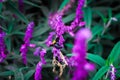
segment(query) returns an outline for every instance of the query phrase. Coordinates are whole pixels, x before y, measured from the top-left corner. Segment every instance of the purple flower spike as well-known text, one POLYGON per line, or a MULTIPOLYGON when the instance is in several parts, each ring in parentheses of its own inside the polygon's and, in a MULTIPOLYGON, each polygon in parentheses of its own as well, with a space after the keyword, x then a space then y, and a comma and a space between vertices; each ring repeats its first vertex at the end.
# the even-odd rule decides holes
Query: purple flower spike
POLYGON ((45 42, 48 47, 52 44, 52 39, 55 34, 55 32, 50 32, 48 37, 45 42))
POLYGON ((72 59, 72 63, 71 63, 75 68, 75 69, 72 80, 85 80, 88 73, 87 71, 90 70, 94 70, 94 65, 91 64, 87 62, 86 57, 86 55, 87 51, 86 53, 87 45, 87 40, 91 38, 92 35, 91 34, 90 30, 86 28, 82 29, 80 29, 77 33, 75 37, 75 43, 73 49, 73 57, 70 59, 72 59))
POLYGON ((0 2, 4 2, 6 0, 0 0, 0 2))
POLYGON ((115 76, 116 69, 115 68, 112 63, 110 66, 111 68, 111 72, 110 70, 111 76, 111 80, 115 80, 116 77, 115 76))
POLYGON ((23 1, 25 0, 18 0, 19 8, 19 9, 22 13, 24 9, 24 5, 23 1))
POLYGON ((35 57, 36 56, 40 56, 40 53, 41 47, 40 47, 36 48, 36 50, 34 52, 35 57))
POLYGON ((31 48, 35 48, 36 46, 36 44, 29 44, 30 49, 31 48))
POLYGON ((30 44, 30 40, 32 37, 33 30, 34 26, 34 22, 30 22, 27 27, 27 28, 24 38, 24 43, 21 47, 20 50, 22 58, 24 64, 27 64, 26 54, 28 50, 28 47, 35 47, 37 45, 30 44))
POLYGON ((42 80, 42 75, 41 74, 42 68, 42 64, 43 63, 39 62, 36 67, 34 79, 37 80, 42 80))
POLYGON ((4 40, 5 35, 6 37, 5 31, 4 33, 0 27, 0 62, 2 62, 6 57, 8 53, 4 40))
POLYGON ((26 44, 23 44, 20 49, 21 54, 23 63, 26 64, 27 64, 26 54, 28 50, 28 49, 26 44))
POLYGON ((28 44, 30 43, 30 40, 32 37, 33 30, 34 26, 34 22, 30 22, 27 27, 26 34, 25 32, 24 42, 28 44))
POLYGON ((44 58, 45 54, 46 54, 46 50, 41 48, 42 47, 39 47, 35 49, 37 50, 33 53, 35 54, 33 55, 40 56, 41 61, 37 64, 36 69, 35 76, 35 80, 42 80, 41 72, 42 68, 42 65, 45 64, 46 64, 46 62, 44 58))
POLYGON ((43 49, 40 51, 40 55, 41 61, 43 64, 46 64, 45 58, 44 57, 46 53, 46 51, 47 50, 43 49))

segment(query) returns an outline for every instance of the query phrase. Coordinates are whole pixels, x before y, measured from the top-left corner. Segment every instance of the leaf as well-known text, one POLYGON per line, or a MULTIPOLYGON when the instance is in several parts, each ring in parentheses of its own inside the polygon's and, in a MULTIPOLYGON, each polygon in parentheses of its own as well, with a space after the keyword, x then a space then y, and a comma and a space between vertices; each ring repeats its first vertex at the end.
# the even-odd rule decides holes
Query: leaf
POLYGON ((67 23, 73 20, 75 16, 75 13, 73 13, 67 16, 68 17, 63 18, 63 22, 66 23, 67 23))
POLYGON ((34 3, 27 0, 25 0, 24 3, 25 3, 32 6, 36 7, 41 9, 45 17, 47 17, 49 13, 49 11, 47 7, 45 6, 40 6, 34 3))
POLYGON ((120 54, 120 41, 118 42, 117 42, 110 53, 110 54, 107 59, 109 62, 109 63, 113 63, 116 59, 117 61, 117 59, 120 54))
POLYGON ((29 21, 27 19, 16 7, 15 5, 14 7, 14 3, 10 0, 8 0, 7 5, 7 6, 9 9, 10 10, 15 14, 17 15, 17 17, 27 24, 28 24, 29 21))
POLYGON ((13 80, 24 80, 24 78, 23 74, 20 70, 16 70, 14 73, 14 74, 15 79, 13 80))
POLYGON ((97 35, 101 33, 102 33, 103 29, 103 27, 99 25, 97 25, 93 27, 92 30, 92 34, 93 38, 97 35))
POLYGON ((59 10, 61 10, 65 7, 63 6, 67 6, 65 5, 70 1, 68 0, 64 0, 60 6, 59 10))
POLYGON ((31 70, 27 72, 24 77, 24 80, 29 80, 32 75, 34 74, 35 70, 31 70))
POLYGON ((87 59, 88 59, 93 62, 101 66, 104 66, 105 64, 105 60, 101 57, 99 56, 94 54, 88 53, 87 55, 87 59))
POLYGON ((99 11, 97 11, 99 10, 93 11, 100 16, 104 23, 108 22, 107 21, 106 17, 99 11))
POLYGON ((11 38, 9 37, 7 37, 5 41, 7 46, 8 51, 11 52, 11 38))
POLYGON ((73 45, 69 43, 66 43, 65 45, 70 48, 73 48, 73 45))
POLYGON ((93 80, 100 80, 103 75, 109 70, 109 67, 107 66, 103 66, 103 67, 98 70, 98 71, 92 79, 93 80))
POLYGON ((72 54, 67 54, 68 55, 65 55, 69 57, 70 55, 70 57, 74 55, 72 54))
POLYGON ((110 8, 109 7, 108 12, 109 19, 112 18, 112 9, 110 8))
POLYGON ((49 30, 49 28, 50 27, 46 26, 41 27, 43 26, 40 26, 36 27, 33 33, 33 37, 36 37, 41 35, 49 30), (37 28, 37 29, 36 30, 36 28, 37 28))
POLYGON ((6 71, 4 72, 0 72, 0 76, 7 76, 14 75, 14 72, 12 71, 6 71))
POLYGON ((40 6, 34 3, 27 0, 24 0, 24 4, 25 3, 34 7, 40 8, 40 6))
POLYGON ((25 35, 25 33, 24 32, 16 31, 14 32, 12 32, 11 35, 25 35))
POLYGON ((2 10, 2 6, 3 6, 1 2, 0 5, 0 14, 2 10))
POLYGON ((86 7, 85 9, 84 7, 84 20, 86 23, 86 27, 90 28, 91 27, 92 17, 92 11, 90 7, 86 7))

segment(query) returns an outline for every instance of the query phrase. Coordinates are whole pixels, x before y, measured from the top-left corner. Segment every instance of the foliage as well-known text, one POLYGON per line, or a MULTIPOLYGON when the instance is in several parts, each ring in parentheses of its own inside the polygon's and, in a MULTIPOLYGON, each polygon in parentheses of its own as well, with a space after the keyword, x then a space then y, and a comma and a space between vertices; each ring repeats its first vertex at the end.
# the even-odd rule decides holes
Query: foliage
MULTIPOLYGON (((44 44, 46 39, 48 35, 51 30, 48 24, 48 17, 51 13, 61 9, 67 4, 69 0, 24 0, 24 12, 21 12, 18 8, 18 1, 16 0, 7 0, 4 2, 0 3, 0 26, 7 35, 5 38, 5 43, 9 52, 8 56, 7 57, 2 64, 1 62, 0 65, 0 80, 32 80, 34 79, 34 75, 36 64, 40 61, 39 57, 34 56, 33 53, 36 50, 33 48, 29 48, 29 52, 27 54, 27 58, 28 64, 26 65, 23 64, 21 58, 20 53, 20 49, 22 42, 23 44, 23 39, 27 25, 30 21, 34 21, 35 22, 35 26, 32 39, 31 38, 31 43, 37 44, 37 46, 41 46, 45 48, 47 51, 45 58, 48 64, 44 65, 43 67, 42 74, 43 80, 49 80, 47 79, 53 80, 58 74, 53 73, 52 71, 53 65, 51 65, 52 61, 52 55, 51 48, 49 48, 44 44)), ((105 78, 107 74, 107 73, 110 69, 110 64, 114 65, 116 69, 116 80, 117 78, 119 80, 120 76, 120 66, 119 68, 120 62, 120 35, 119 37, 120 31, 120 23, 119 25, 120 18, 119 5, 120 1, 118 0, 86 0, 86 6, 87 7, 83 8, 84 14, 84 21, 86 21, 86 23, 85 27, 89 27, 92 32, 92 38, 88 43, 88 48, 87 53, 88 51, 87 59, 91 62, 95 64, 96 68, 92 73, 91 71, 88 77, 88 80, 107 80, 110 78, 105 78)), ((66 41, 65 42, 64 47, 61 51, 65 54, 64 55, 69 57, 72 56, 71 51, 74 43, 73 39, 74 38, 67 34, 65 35, 64 36, 66 41)), ((63 17, 63 21, 67 24, 68 24, 74 19, 76 4, 71 10, 67 12, 67 14, 63 17)), ((68 73, 68 67, 66 67, 60 79, 61 80, 70 80, 71 77, 68 73)))

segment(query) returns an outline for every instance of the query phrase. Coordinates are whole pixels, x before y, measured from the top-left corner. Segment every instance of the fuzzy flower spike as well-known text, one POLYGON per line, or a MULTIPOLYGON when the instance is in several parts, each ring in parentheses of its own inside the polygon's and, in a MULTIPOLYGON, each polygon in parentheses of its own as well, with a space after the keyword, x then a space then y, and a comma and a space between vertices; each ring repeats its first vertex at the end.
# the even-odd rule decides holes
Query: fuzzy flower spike
POLYGON ((39 61, 36 67, 36 69, 34 77, 35 80, 42 80, 42 76, 41 73, 42 69, 42 65, 46 64, 46 62, 44 58, 45 54, 46 54, 46 50, 40 47, 36 48, 36 49, 34 53, 35 56, 39 56, 41 60, 42 61, 39 61))
POLYGON ((6 37, 5 31, 4 33, 0 27, 0 62, 2 62, 6 57, 8 53, 4 40, 5 35, 6 37))
POLYGON ((57 71, 55 69, 56 64, 59 68, 60 66, 60 72, 59 77, 61 76, 65 65, 69 65, 68 64, 67 60, 66 60, 64 55, 62 54, 61 49, 65 46, 63 45, 65 41, 63 35, 63 34, 67 32, 71 35, 74 36, 73 30, 81 23, 81 19, 83 18, 82 6, 83 8, 84 2, 86 0, 78 0, 78 6, 77 6, 75 19, 73 21, 70 25, 65 25, 65 24, 62 20, 63 15, 65 15, 65 14, 72 6, 75 2, 75 0, 70 0, 70 1, 61 11, 57 11, 56 13, 50 15, 49 18, 48 23, 51 28, 54 32, 55 33, 50 33, 50 34, 47 40, 46 39, 46 44, 49 48, 51 46, 54 48, 52 49, 53 55, 53 67, 54 65, 53 70, 53 72, 57 71), (63 64, 59 63, 61 62, 65 63, 63 64), (55 36, 55 40, 54 38, 55 36))
POLYGON ((35 47, 35 45, 31 45, 30 42, 30 40, 32 37, 33 30, 34 26, 34 22, 30 22, 27 27, 27 29, 25 33, 24 39, 24 43, 21 47, 20 50, 22 58, 24 64, 27 64, 26 54, 28 50, 28 47, 32 47, 30 46, 35 47))
POLYGON ((110 65, 111 69, 110 73, 111 77, 111 80, 115 80, 115 74, 116 70, 114 66, 113 65, 113 64, 110 65))
POLYGON ((84 29, 79 30, 76 35, 75 37, 75 41, 73 49, 73 57, 70 58, 72 58, 71 63, 73 67, 74 65, 75 70, 73 74, 73 76, 72 80, 86 80, 87 74, 88 74, 87 71, 89 70, 93 70, 94 69, 94 65, 91 64, 87 62, 86 58, 87 52, 86 53, 87 49, 86 51, 87 47, 87 39, 88 41, 91 37, 92 36, 90 30, 86 28, 82 28, 84 29))

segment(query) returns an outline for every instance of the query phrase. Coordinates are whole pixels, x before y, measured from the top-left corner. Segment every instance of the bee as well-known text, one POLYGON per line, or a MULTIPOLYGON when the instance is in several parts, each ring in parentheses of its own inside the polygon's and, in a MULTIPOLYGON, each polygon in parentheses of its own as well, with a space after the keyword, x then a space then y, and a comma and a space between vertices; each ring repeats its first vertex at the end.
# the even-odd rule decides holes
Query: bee
POLYGON ((53 41, 51 45, 52 46, 58 49, 62 49, 63 48, 59 43, 59 38, 57 38, 54 40, 53 41))

